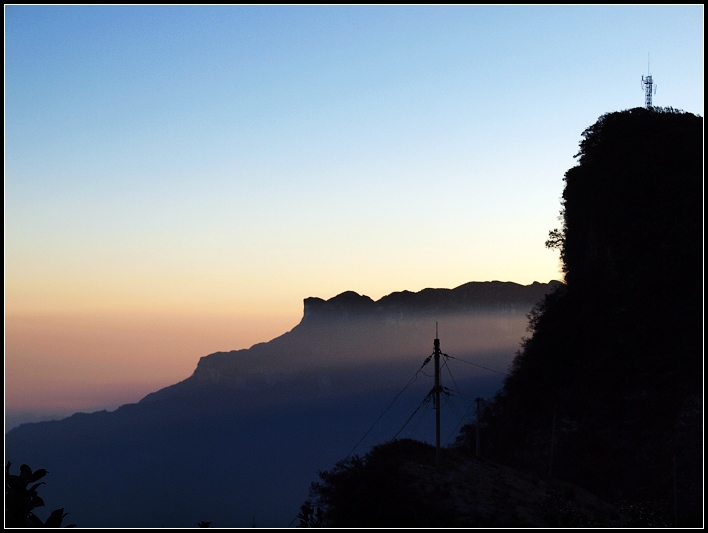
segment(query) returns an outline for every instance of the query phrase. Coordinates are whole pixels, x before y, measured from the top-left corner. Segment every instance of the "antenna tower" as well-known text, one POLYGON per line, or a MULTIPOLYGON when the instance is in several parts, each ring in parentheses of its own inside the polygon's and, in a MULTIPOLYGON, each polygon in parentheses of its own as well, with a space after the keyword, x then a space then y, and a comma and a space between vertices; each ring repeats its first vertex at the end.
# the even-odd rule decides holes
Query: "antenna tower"
POLYGON ((653 82, 652 75, 650 74, 649 55, 648 57, 648 74, 646 77, 642 76, 642 84, 645 94, 645 104, 647 109, 652 109, 652 95, 656 93, 656 86, 653 82))

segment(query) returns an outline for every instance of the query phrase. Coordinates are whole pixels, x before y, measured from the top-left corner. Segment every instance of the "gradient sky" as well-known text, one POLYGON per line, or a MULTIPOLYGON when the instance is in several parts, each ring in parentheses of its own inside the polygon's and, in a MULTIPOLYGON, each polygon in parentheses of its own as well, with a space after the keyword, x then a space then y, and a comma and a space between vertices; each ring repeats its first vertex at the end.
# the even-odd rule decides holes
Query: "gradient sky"
POLYGON ((136 401, 146 393, 190 376, 200 356, 266 341, 294 327, 301 318, 303 297, 329 298, 350 289, 377 299, 394 291, 457 286, 470 281, 544 282, 560 278, 558 254, 543 247, 549 230, 557 226, 564 172, 573 166, 582 131, 604 113, 645 105, 640 80, 650 66, 658 89, 653 102, 703 115, 703 6, 468 6, 464 7, 174 6, 5 6, 5 410, 34 412, 88 410, 136 401))

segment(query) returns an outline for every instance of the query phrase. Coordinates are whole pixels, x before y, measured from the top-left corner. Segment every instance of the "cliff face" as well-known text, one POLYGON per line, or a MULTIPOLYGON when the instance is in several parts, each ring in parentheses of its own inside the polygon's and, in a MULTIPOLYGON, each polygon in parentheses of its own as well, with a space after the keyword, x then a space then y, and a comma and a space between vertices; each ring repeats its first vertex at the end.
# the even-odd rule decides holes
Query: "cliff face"
MULTIPOLYGON (((446 350, 459 355, 488 355, 493 352, 507 353, 502 369, 516 350, 526 329, 528 311, 546 294, 562 284, 556 281, 525 286, 509 282, 470 282, 454 289, 425 289, 417 293, 406 291, 393 293, 376 301, 351 291, 344 292, 328 300, 313 297, 305 299, 303 319, 294 329, 274 339, 243 350, 214 353, 201 358, 192 376, 182 382, 147 396, 143 401, 153 401, 189 391, 191 395, 204 388, 225 387, 233 390, 260 391, 292 386, 298 381, 306 391, 299 398, 332 392, 330 374, 346 367, 352 370, 373 364, 385 364, 404 357, 425 357, 432 346, 436 323, 439 323, 441 339, 446 350)), ((376 382, 378 378, 369 377, 364 383, 376 382)), ((339 386, 347 388, 355 385, 351 382, 339 386)))
POLYGON ((541 472, 548 471, 552 448, 553 472, 606 496, 657 502, 680 523, 696 525, 704 500, 699 496, 702 470, 700 409, 703 385, 703 182, 703 118, 670 109, 634 109, 605 115, 583 133, 578 164, 566 172, 563 196, 563 228, 552 233, 549 243, 560 248, 566 279, 564 290, 546 298, 531 323, 532 334, 514 363, 502 393, 490 408, 490 434, 497 434, 494 451, 501 460, 541 472), (559 428, 552 437, 548 430, 555 419, 559 428))

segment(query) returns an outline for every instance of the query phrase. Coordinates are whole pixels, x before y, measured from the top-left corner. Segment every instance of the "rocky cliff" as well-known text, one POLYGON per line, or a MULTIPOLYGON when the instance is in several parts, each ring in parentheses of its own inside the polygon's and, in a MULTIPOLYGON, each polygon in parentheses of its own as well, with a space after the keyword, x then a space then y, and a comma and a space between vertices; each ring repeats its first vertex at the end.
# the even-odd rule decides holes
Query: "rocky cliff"
POLYGON ((536 282, 526 286, 511 282, 492 281, 488 282, 471 282, 452 289, 425 289, 418 292, 404 291, 391 293, 377 301, 352 291, 344 292, 328 300, 314 297, 305 298, 302 321, 292 330, 266 343, 259 343, 248 349, 214 353, 201 358, 192 376, 177 384, 148 395, 142 401, 147 402, 207 387, 225 387, 230 389, 255 391, 290 385, 297 380, 307 384, 305 395, 323 392, 323 383, 332 383, 328 376, 334 367, 348 366, 352 369, 375 360, 382 362, 406 356, 425 356, 434 336, 436 323, 440 323, 443 346, 459 354, 504 348, 510 356, 515 352, 526 327, 526 315, 536 302, 562 284, 557 281, 542 283, 536 282))

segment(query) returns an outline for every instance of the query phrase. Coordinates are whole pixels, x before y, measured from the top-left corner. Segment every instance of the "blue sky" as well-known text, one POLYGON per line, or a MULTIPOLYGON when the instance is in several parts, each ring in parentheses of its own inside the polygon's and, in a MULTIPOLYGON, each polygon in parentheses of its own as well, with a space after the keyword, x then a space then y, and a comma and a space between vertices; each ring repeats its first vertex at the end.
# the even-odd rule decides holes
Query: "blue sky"
MULTIPOLYGON (((393 291, 457 286, 469 281, 503 280, 526 284, 560 278, 558 254, 543 247, 548 231, 556 226, 565 171, 573 165, 582 131, 604 113, 645 105, 640 77, 647 74, 648 53, 658 90, 653 102, 703 115, 703 5, 686 6, 206 6, 6 6, 5 11, 5 261, 6 367, 17 380, 50 354, 18 338, 41 330, 49 346, 47 320, 63 320, 65 330, 85 331, 85 320, 102 316, 104 321, 140 323, 168 335, 167 321, 209 317, 229 325, 217 345, 192 343, 164 382, 191 371, 199 357, 217 349, 237 349, 273 337, 298 323, 305 296, 328 298, 350 289, 377 299, 393 291), (17 330, 9 320, 32 320, 17 330)), ((106 374, 128 380, 116 361, 106 374)), ((52 356, 71 359, 70 343, 52 356)))

